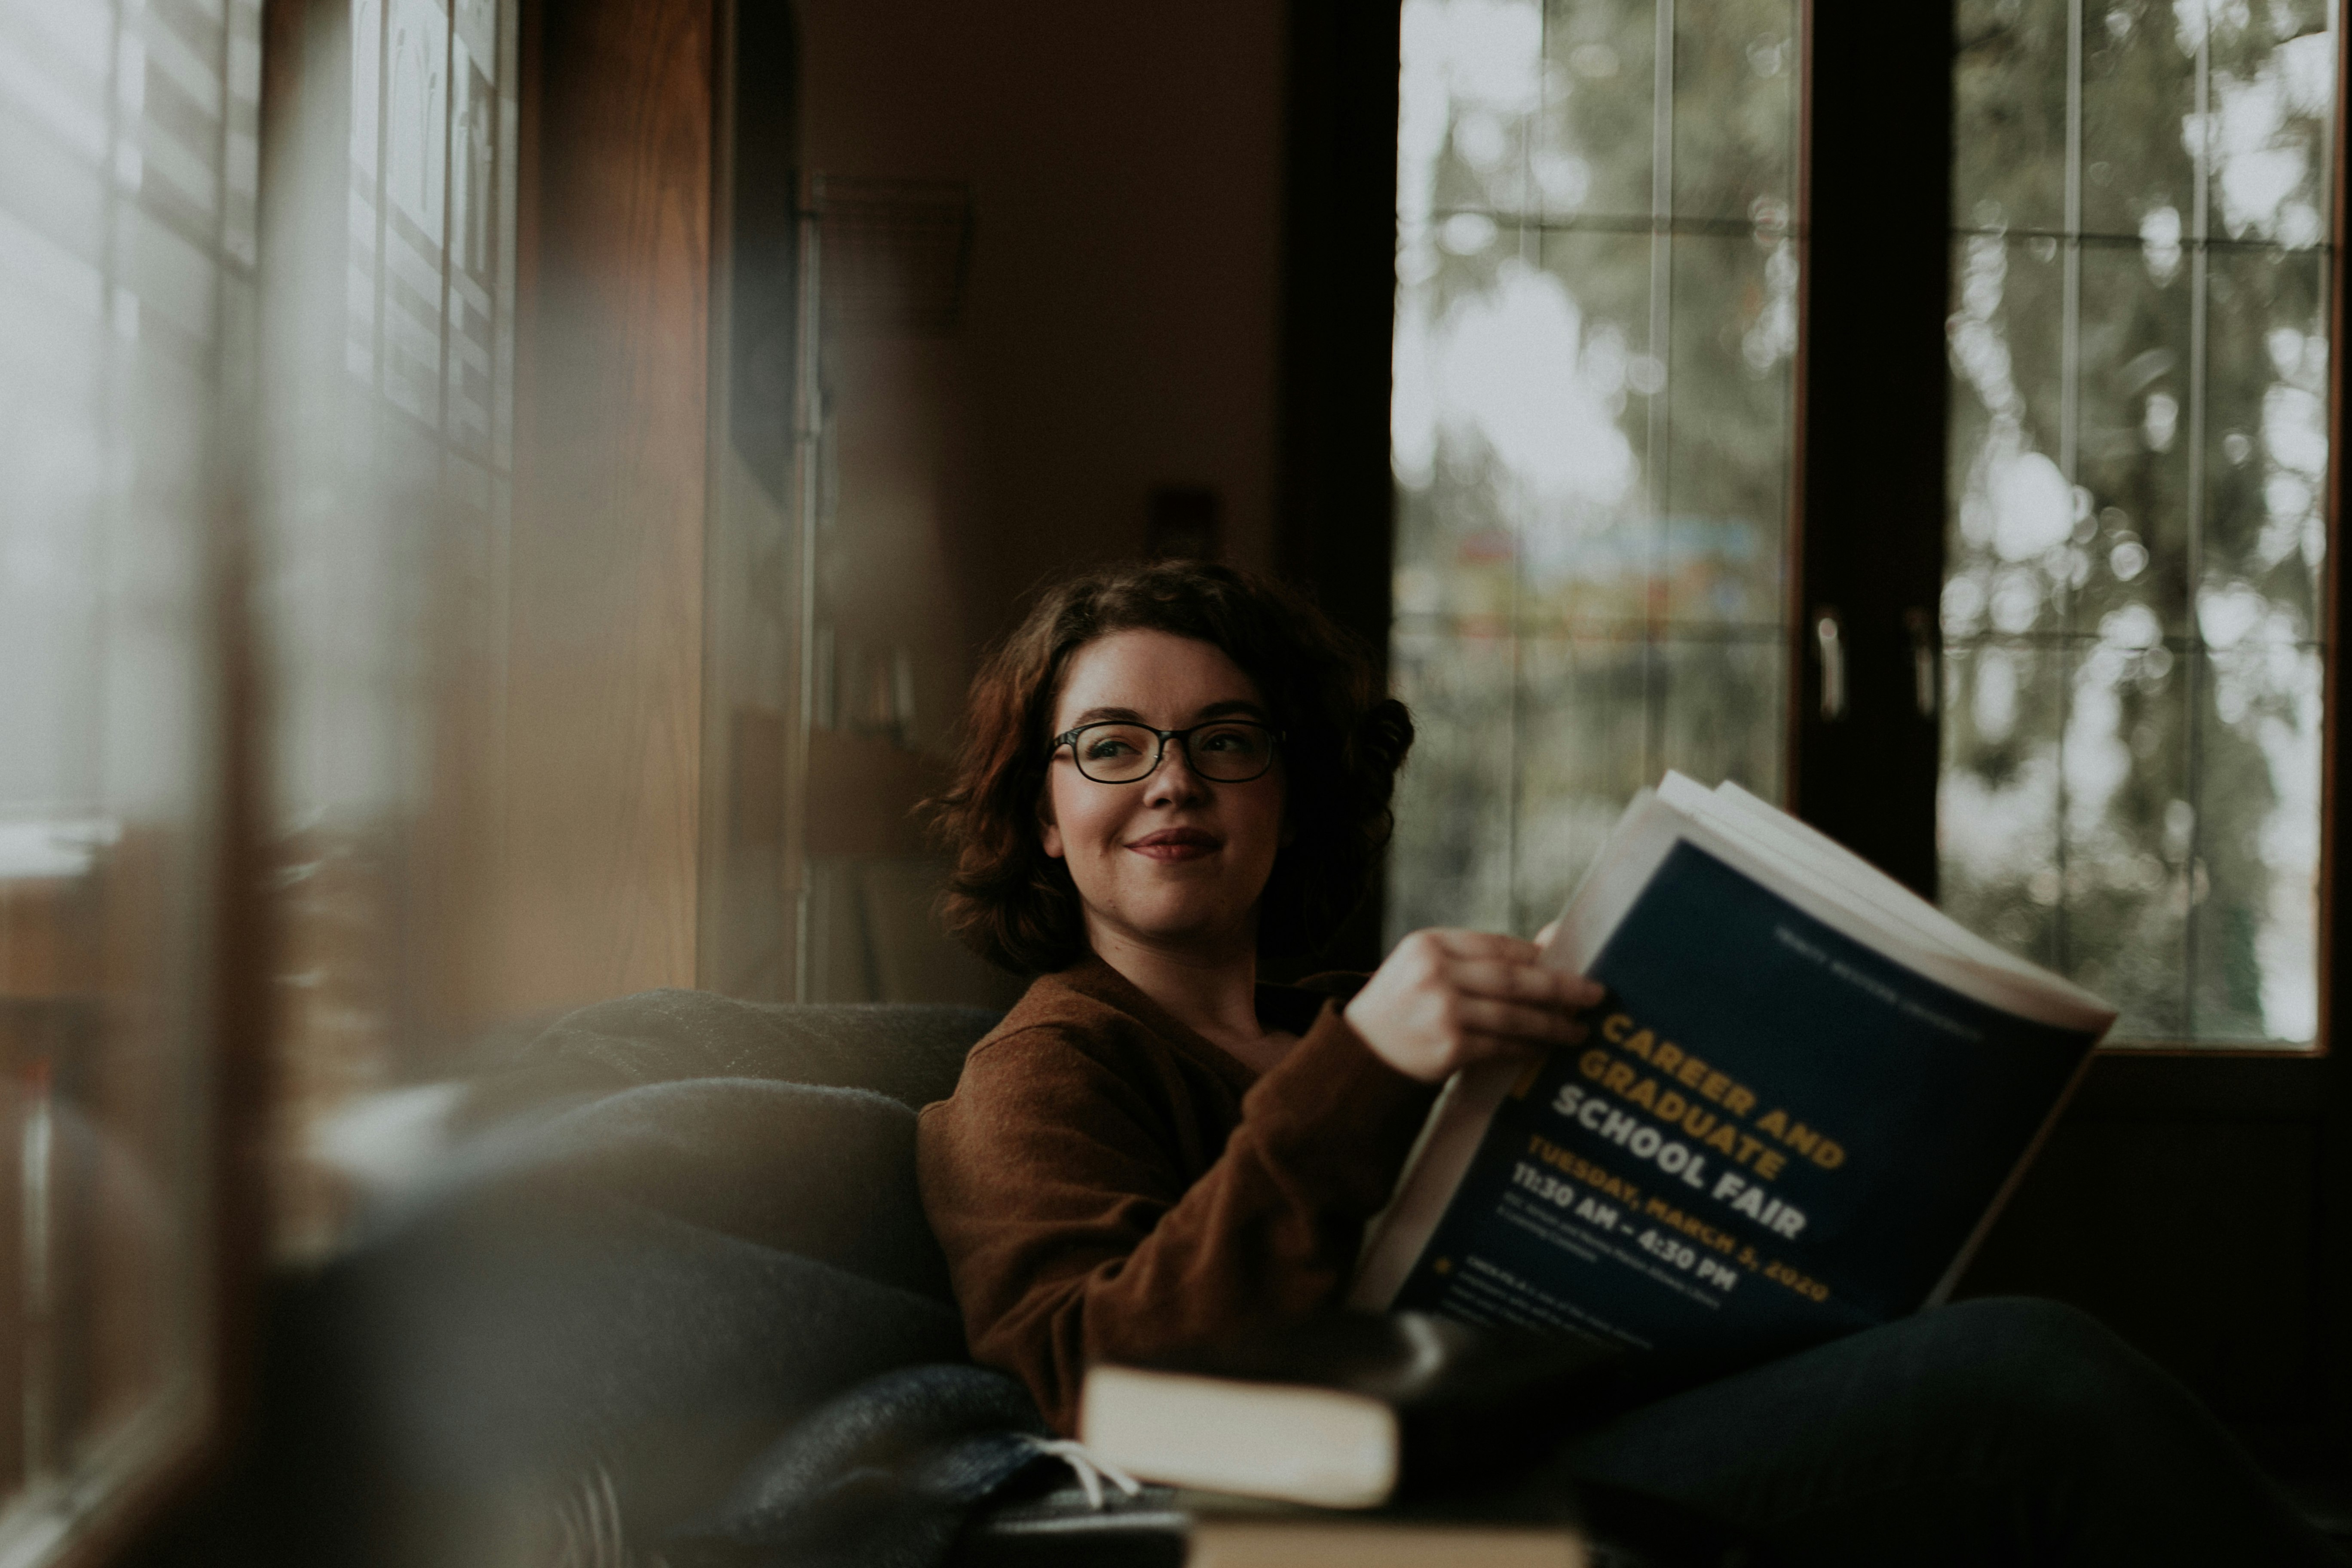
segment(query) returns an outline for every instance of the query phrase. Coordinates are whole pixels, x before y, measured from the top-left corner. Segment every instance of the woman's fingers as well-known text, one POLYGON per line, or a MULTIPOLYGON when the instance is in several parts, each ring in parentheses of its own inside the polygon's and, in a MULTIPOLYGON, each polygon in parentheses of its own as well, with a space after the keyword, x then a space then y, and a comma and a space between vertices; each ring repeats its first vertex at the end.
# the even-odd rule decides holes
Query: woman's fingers
POLYGON ((1463 1066, 1503 1057, 1528 1058, 1538 1055, 1545 1048, 1542 1044, 1510 1036, 1469 1031, 1462 1037, 1458 1065, 1463 1066))
POLYGON ((1447 977, 1465 993, 1505 1000, 1535 1002, 1571 1008, 1588 1007, 1601 1001, 1605 988, 1587 978, 1541 965, 1487 959, 1456 960, 1448 967, 1447 977))
POLYGON ((1467 1063, 1507 1053, 1518 1054, 1581 1040, 1585 1030, 1574 1015, 1601 1000, 1604 990, 1586 978, 1543 966, 1536 943, 1496 933, 1432 928, 1409 934, 1343 1009, 1346 1018, 1375 1053, 1404 1074, 1433 1083, 1467 1063))
POLYGON ((1466 995, 1459 1002, 1456 1021, 1465 1035, 1475 1033, 1504 1036, 1536 1044, 1570 1043, 1582 1038, 1583 1027, 1561 1010, 1466 995))
POLYGON ((1439 928, 1430 932, 1450 955, 1457 959, 1501 961, 1519 964, 1535 963, 1540 952, 1534 942, 1500 933, 1439 928))

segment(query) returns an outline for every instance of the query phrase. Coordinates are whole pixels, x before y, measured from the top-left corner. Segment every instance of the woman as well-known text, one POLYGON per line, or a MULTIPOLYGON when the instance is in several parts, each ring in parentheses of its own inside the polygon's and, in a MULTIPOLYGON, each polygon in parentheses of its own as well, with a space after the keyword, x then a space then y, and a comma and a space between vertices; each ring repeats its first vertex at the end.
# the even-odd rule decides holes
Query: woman
MULTIPOLYGON (((1171 563, 1102 571, 1048 592, 976 679, 961 771, 935 810, 957 857, 949 912, 966 940, 995 963, 1038 976, 1018 1005, 971 1053, 954 1097, 925 1110, 919 1144, 924 1204, 948 1257, 974 1355, 1023 1377, 1053 1425, 1068 1432, 1087 1363, 1129 1359, 1336 1304, 1370 1216, 1384 1204, 1439 1083, 1465 1063, 1574 1041, 1599 987, 1538 965, 1535 945, 1507 936, 1433 930, 1408 936, 1369 980, 1260 985, 1258 960, 1311 952, 1360 899, 1387 836, 1392 780, 1412 737, 1404 710, 1375 691, 1367 665, 1311 605, 1221 566, 1171 563)), ((1566 1470, 1706 1510, 1753 1531, 1800 1562, 2329 1563, 2336 1560, 2189 1396, 2085 1318, 2044 1303, 1979 1302, 1920 1315, 1657 1403, 1561 1444, 1566 1470)))

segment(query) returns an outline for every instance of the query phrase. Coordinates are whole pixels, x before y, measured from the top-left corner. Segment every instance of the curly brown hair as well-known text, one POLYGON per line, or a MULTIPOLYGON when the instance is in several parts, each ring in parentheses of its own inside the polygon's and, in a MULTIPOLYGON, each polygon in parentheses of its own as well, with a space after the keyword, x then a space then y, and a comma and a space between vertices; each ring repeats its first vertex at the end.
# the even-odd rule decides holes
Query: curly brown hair
POLYGON ((1414 736, 1405 707, 1377 689, 1372 664, 1360 645, 1302 596, 1276 584, 1217 563, 1167 562, 1108 567, 1061 582, 1043 593, 1017 629, 990 651, 971 689, 961 747, 948 788, 922 807, 955 862, 941 908, 950 928, 985 960, 1021 974, 1066 968, 1088 953, 1080 901, 1065 862, 1043 852, 1037 815, 1045 784, 1054 705, 1071 655, 1094 639, 1122 630, 1158 630, 1214 645, 1257 684, 1282 731, 1288 799, 1313 803, 1313 809, 1290 814, 1291 839, 1279 853, 1259 903, 1258 952, 1270 958, 1302 957, 1322 947, 1365 895, 1391 829, 1393 781, 1414 736))

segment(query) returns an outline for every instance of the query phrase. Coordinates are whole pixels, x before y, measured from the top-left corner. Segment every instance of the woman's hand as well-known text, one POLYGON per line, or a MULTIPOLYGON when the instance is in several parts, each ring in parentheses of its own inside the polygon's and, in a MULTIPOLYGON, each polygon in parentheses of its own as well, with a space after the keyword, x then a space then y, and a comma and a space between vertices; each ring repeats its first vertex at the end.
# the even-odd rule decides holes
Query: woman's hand
POLYGON ((1605 992, 1598 983, 1541 965, 1537 943, 1504 935, 1430 928, 1406 936, 1343 1011, 1347 1021, 1382 1059, 1409 1077, 1434 1084, 1465 1065, 1497 1056, 1520 1054, 1580 1040, 1584 1034, 1575 1012, 1599 1003, 1605 992))

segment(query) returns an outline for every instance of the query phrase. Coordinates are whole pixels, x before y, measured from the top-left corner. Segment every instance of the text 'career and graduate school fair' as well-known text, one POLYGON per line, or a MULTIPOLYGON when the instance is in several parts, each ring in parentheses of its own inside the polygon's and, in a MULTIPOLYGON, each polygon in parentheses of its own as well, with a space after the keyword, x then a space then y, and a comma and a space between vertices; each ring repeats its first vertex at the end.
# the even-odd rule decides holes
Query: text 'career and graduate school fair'
POLYGON ((2054 1119, 2115 1014, 2089 994, 1985 943, 1843 848, 1729 784, 1712 792, 1673 773, 1637 799, 1570 904, 1545 958, 1607 986, 1582 1046, 1558 1049, 1528 1068, 1497 1063, 1458 1076, 1441 1100, 1389 1211, 1375 1228, 1350 1304, 1562 1330, 1718 1363, 1752 1362, 1891 1319, 1942 1299, 2054 1119))

